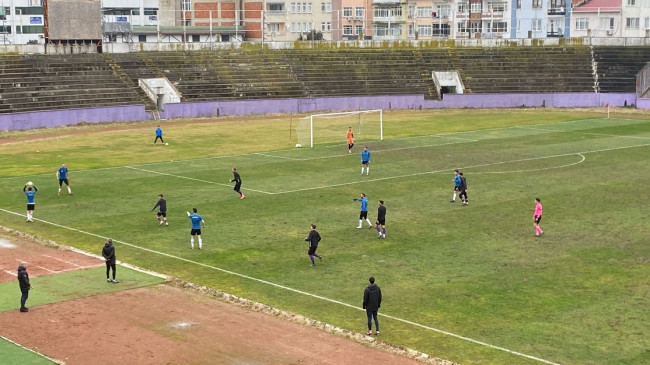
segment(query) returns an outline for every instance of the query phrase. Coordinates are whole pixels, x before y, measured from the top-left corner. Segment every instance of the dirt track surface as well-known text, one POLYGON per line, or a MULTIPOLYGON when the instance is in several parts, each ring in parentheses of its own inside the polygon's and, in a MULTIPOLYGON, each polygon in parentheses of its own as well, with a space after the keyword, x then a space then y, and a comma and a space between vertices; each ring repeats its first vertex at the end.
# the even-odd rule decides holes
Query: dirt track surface
MULTIPOLYGON (((351 364, 423 364, 418 361, 366 346, 315 328, 305 326, 217 300, 200 292, 164 284, 83 298, 30 308, 29 313, 20 313, 17 309, 0 313, 0 334, 26 347, 68 364, 90 365, 121 364, 351 364)), ((0 262, 2 266, 11 265, 10 270, 15 272, 19 260, 27 261, 31 277, 55 274, 59 271, 77 270, 89 266, 102 265, 101 261, 75 252, 47 247, 27 239, 5 235, 0 232, 0 262)), ((5 273, 1 281, 16 280, 15 276, 5 273)), ((366 318, 359 318, 361 327, 366 318)))

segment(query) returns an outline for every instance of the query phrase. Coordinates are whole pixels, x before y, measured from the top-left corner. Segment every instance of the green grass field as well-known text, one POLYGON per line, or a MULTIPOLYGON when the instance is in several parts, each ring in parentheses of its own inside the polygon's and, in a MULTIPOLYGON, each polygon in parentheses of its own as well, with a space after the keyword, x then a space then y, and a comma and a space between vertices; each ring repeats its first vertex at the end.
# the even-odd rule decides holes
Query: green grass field
POLYGON ((1 137, 16 139, 9 144, 0 144, 0 160, 5 178, 0 179, 0 219, 2 224, 99 254, 105 237, 113 237, 120 260, 301 314, 354 331, 365 332, 365 314, 359 309, 368 276, 375 276, 384 294, 381 339, 464 364, 638 364, 650 362, 647 306, 650 293, 650 229, 646 224, 650 154, 650 119, 640 114, 618 114, 607 120, 600 112, 520 109, 503 111, 406 111, 385 113, 384 141, 367 141, 372 153, 370 176, 360 176, 359 148, 348 156, 343 129, 340 144, 297 149, 288 137, 289 117, 277 116, 256 120, 162 122, 168 146, 152 146, 155 123, 116 131, 99 126, 7 133, 1 137), (387 240, 378 240, 374 230, 357 229, 359 204, 353 200, 362 191, 369 196, 371 221, 376 215, 377 199, 385 200, 387 208, 387 240), (196 206, 206 221, 203 251, 189 249, 189 221, 184 213, 196 206), (463 169, 468 181, 471 205, 450 204, 453 168, 463 169), (324 263, 310 268, 304 240, 313 221, 324 239, 319 247, 324 263), (30 179, 38 186, 36 223, 25 223, 23 184, 30 179), (74 196, 57 196, 55 172, 62 161, 69 165, 74 196), (152 209, 160 192, 168 200, 170 227, 158 227, 152 209), (535 238, 532 221, 535 196, 544 203, 544 238, 535 238), (232 190, 230 167, 236 166, 242 175, 245 200, 239 200, 232 190), (34 135, 51 133, 51 138, 30 140, 34 135))
POLYGON ((10 364, 33 365, 51 365, 56 363, 38 354, 20 347, 0 337, 0 354, 2 354, 2 359, 3 363, 10 364))

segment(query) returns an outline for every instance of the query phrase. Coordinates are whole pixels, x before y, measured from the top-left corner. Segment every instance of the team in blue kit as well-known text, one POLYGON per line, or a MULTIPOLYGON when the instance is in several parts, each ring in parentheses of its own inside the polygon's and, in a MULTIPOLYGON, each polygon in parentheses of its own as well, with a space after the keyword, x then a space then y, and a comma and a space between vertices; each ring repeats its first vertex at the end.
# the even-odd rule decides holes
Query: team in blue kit
POLYGON ((57 171, 56 175, 59 183, 58 194, 59 195, 61 194, 62 186, 65 182, 69 195, 72 195, 71 187, 70 187, 68 174, 69 176, 69 171, 65 163, 62 163, 60 168, 57 171))

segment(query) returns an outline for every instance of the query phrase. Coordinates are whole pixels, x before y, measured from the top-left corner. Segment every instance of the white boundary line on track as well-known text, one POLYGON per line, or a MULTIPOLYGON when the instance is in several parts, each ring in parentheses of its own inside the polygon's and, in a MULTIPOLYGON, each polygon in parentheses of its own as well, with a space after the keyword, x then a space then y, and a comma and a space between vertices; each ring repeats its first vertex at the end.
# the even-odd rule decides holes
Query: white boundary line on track
MULTIPOLYGON (((510 126, 506 127, 500 127, 453 132, 406 137, 399 137, 389 139, 391 140, 400 140, 439 137, 453 138, 466 140, 469 142, 477 142, 481 140, 463 138, 459 137, 454 137, 454 135, 472 133, 514 129, 520 128, 525 126, 510 126)), ((189 159, 183 159, 171 161, 164 161, 154 162, 132 165, 129 167, 134 167, 155 165, 164 164, 172 162, 186 162, 217 159, 243 157, 259 154, 258 152, 239 154, 189 159)), ((597 118, 587 118, 568 121, 550 123, 534 124, 529 125, 530 127, 541 126, 549 126, 590 121, 596 122, 607 121, 607 119, 597 118)), ((112 166, 110 167, 105 167, 77 170, 72 172, 79 173, 123 168, 127 166, 112 166)), ((41 173, 36 175, 24 175, 0 178, 0 180, 9 180, 19 178, 23 178, 27 176, 42 176, 49 175, 49 173, 41 173)), ((629 121, 640 121, 638 124, 650 123, 650 121, 640 119, 626 118, 611 118, 610 120, 615 119, 629 121)), ((281 152, 292 151, 289 149, 266 151, 266 153, 274 157, 278 157, 269 154, 271 152, 281 152)), ((388 152, 393 150, 376 151, 374 152, 388 152)), ((337 155, 332 157, 346 156, 347 154, 337 155)), ((440 146, 438 145, 431 145, 429 146, 419 146, 422 147, 440 146)), ((300 159, 303 160, 310 160, 308 159, 300 159)))
POLYGON ((5 270, 3 269, 4 272, 14 276, 17 276, 17 273, 11 272, 13 271, 5 270))
POLYGON ((0 338, 16 346, 33 353, 52 362, 56 364, 66 364, 63 362, 49 357, 39 352, 26 347, 16 342, 15 342, 4 336, 0 335, 0 338))
MULTIPOLYGON (((288 291, 343 306, 360 311, 365 311, 358 306, 353 305, 337 300, 304 291, 236 272, 167 253, 143 247, 113 238, 113 241, 130 247, 166 257, 210 269, 271 286, 288 291)), ((560 364, 530 355, 525 354, 460 335, 390 315, 381 313, 380 316, 442 334, 476 344, 540 362, 545 364, 554 365, 560 365, 560 364)), ((93 233, 36 218, 34 218, 35 221, 98 238, 105 239, 107 237, 93 233)), ((21 217, 23 214, 0 208, 0 211, 21 217)))

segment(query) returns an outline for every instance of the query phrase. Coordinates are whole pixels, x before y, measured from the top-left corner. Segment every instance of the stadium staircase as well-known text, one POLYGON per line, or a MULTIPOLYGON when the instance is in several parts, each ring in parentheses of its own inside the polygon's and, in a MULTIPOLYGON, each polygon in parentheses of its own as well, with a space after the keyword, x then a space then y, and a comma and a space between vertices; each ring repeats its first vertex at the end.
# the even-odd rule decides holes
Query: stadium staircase
MULTIPOLYGON (((151 112, 157 110, 157 106, 152 99, 150 99, 146 93, 139 86, 136 80, 135 80, 129 75, 125 71, 122 67, 121 64, 116 61, 115 58, 119 58, 119 54, 113 55, 118 57, 113 58, 107 54, 102 54, 102 57, 104 60, 112 70, 114 74, 118 76, 124 83, 128 85, 135 90, 138 94, 141 100, 144 102, 146 111, 151 112)), ((144 74, 140 74, 141 78, 150 78, 144 74)))
MULTIPOLYGON (((413 55, 417 63, 420 70, 420 75, 425 79, 432 78, 432 72, 437 71, 432 64, 426 62, 424 58, 420 49, 413 50, 413 55)), ((430 99, 439 100, 440 98, 436 85, 427 85, 427 94, 425 94, 425 99, 430 99)))
POLYGON ((597 66, 599 91, 604 93, 623 92, 636 92, 636 75, 650 60, 650 47, 593 47, 595 61, 597 66))

